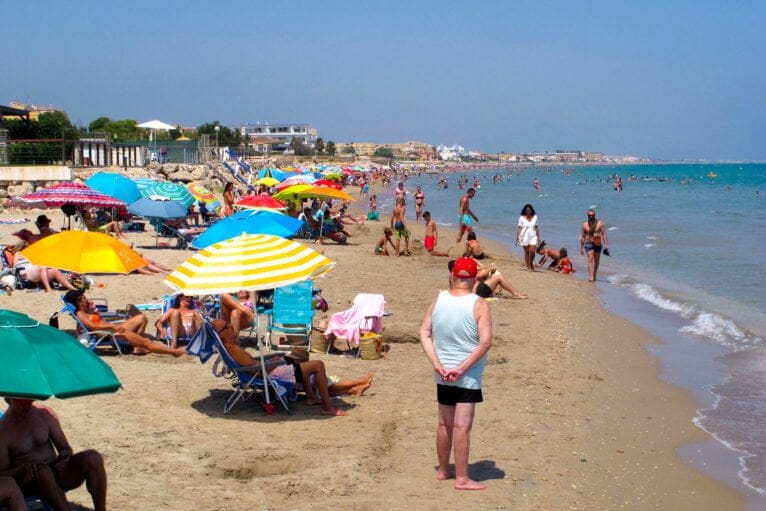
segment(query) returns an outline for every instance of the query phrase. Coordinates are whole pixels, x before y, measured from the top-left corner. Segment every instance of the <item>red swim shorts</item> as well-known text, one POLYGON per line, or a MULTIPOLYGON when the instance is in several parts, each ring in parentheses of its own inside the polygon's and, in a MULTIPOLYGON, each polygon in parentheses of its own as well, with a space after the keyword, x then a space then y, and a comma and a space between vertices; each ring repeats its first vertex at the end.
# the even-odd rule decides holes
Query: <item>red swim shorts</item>
POLYGON ((431 236, 426 236, 424 240, 424 244, 427 251, 430 252, 435 248, 435 241, 436 243, 435 237, 431 236))

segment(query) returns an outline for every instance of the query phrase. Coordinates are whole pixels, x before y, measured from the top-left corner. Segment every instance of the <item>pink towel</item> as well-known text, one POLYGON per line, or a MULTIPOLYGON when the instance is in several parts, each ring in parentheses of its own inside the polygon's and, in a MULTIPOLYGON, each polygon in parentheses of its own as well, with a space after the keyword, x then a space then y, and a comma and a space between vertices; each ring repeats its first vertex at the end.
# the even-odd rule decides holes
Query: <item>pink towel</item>
POLYGON ((375 294, 360 293, 355 297, 352 308, 333 314, 330 318, 325 335, 330 341, 335 337, 342 337, 347 339, 349 343, 358 345, 362 330, 366 332, 373 332, 380 333, 382 329, 382 317, 384 313, 385 300, 383 295, 375 294))

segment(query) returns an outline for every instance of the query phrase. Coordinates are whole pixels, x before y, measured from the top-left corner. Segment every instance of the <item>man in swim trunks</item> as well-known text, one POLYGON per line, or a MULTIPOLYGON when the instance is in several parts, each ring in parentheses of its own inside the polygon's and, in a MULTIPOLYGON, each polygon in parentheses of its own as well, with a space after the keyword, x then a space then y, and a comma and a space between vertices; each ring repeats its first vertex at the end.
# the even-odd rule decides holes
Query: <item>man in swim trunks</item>
POLYGON ((463 235, 466 231, 472 231, 472 225, 473 221, 479 222, 478 217, 470 210, 470 199, 475 196, 475 188, 469 188, 459 202, 460 228, 458 233, 457 242, 460 243, 462 239, 463 235))
POLYGON ((409 248, 409 234, 406 223, 404 204, 402 199, 397 199, 396 204, 391 216, 390 225, 396 236, 395 249, 398 256, 403 255, 400 251, 400 241, 403 236, 405 240, 405 248, 403 253, 408 256, 410 255, 409 248))
POLYGON ((404 187, 404 183, 400 181, 394 192, 394 198, 396 202, 401 200, 403 208, 406 205, 406 195, 407 193, 404 187))
POLYGON ((582 224, 580 240, 580 251, 581 255, 587 255, 590 282, 595 282, 600 260, 600 255, 602 251, 608 249, 608 242, 606 229, 602 221, 597 219, 595 211, 591 209, 587 214, 587 220, 582 224))
POLYGON ((418 222, 423 210, 425 203, 425 195, 422 191, 421 186, 417 186, 415 194, 414 193, 415 206, 416 222, 418 222))
POLYGON ((482 378, 492 340, 492 322, 490 309, 486 301, 472 292, 478 270, 476 261, 470 258, 460 258, 454 264, 451 273, 449 290, 441 291, 425 313, 420 329, 420 340, 425 353, 434 368, 434 377, 437 387, 438 414, 439 418, 436 437, 438 465, 437 480, 445 480, 455 476, 454 488, 460 490, 482 490, 486 488, 484 484, 470 479, 468 472, 470 437, 476 403, 482 402, 482 378), (450 454, 454 447, 455 473, 451 474, 449 466, 450 454))
POLYGON ((426 222, 425 231, 424 244, 426 251, 435 256, 448 256, 448 252, 441 252, 434 250, 437 243, 438 233, 437 225, 436 224, 431 217, 431 213, 427 211, 423 213, 424 222, 426 222))

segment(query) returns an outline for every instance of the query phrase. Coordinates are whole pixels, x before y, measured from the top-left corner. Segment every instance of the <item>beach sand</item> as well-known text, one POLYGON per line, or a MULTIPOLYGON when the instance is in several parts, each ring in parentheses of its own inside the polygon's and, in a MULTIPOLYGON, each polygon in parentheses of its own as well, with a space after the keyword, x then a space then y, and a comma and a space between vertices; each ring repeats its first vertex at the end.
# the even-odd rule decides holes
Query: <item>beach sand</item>
MULTIPOLYGON (((347 417, 327 418, 299 399, 289 416, 281 410, 268 417, 256 402, 239 403, 227 417, 221 409, 231 389, 230 381, 212 376, 209 365, 189 356, 178 359, 160 356, 103 356, 125 386, 116 394, 45 402, 55 409, 75 450, 94 448, 104 454, 109 478, 109 506, 121 510, 160 509, 242 510, 263 509, 515 509, 519 510, 618 509, 728 510, 744 508, 744 500, 730 488, 690 468, 674 452, 679 444, 710 438, 691 423, 696 406, 688 394, 657 379, 657 364, 642 346, 655 341, 637 326, 607 313, 600 307, 593 284, 547 271, 530 273, 521 270, 523 263, 497 244, 482 242, 506 276, 530 297, 527 301, 502 298, 491 302, 495 335, 485 375, 484 402, 477 407, 471 446, 471 476, 488 484, 485 492, 459 492, 435 478, 435 440, 436 410, 433 371, 419 345, 418 330, 424 311, 438 291, 448 286, 447 258, 430 256, 416 248, 411 257, 374 256, 372 247, 387 223, 382 221, 351 227, 350 245, 315 245, 338 264, 332 272, 316 281, 333 312, 345 310, 358 292, 383 293, 387 300, 384 337, 391 349, 384 359, 369 361, 330 355, 313 355, 326 363, 328 373, 350 378, 373 372, 376 380, 365 396, 340 398, 335 404, 349 413, 347 417)), ((157 301, 168 292, 160 276, 94 276, 103 285, 88 294, 108 298, 112 308, 157 301)), ((60 293, 18 292, 0 298, 1 307, 24 312, 44 322, 61 306, 60 293)), ((194 252, 155 247, 152 235, 128 233, 128 242, 172 268, 194 252)), ((59 210, 5 210, 1 218, 34 218, 43 211, 53 218, 53 228, 63 225, 59 210)), ((455 233, 442 229, 438 248, 457 256, 463 248, 454 244, 455 233)), ((91 503, 84 487, 68 493, 71 501, 90 509, 91 503)), ((10 233, 24 226, 34 230, 32 222, 22 225, 0 225, 3 243, 16 242, 10 233)), ((413 226, 413 239, 423 240, 423 224, 413 226)), ((73 322, 63 318, 61 328, 73 329, 73 322)))

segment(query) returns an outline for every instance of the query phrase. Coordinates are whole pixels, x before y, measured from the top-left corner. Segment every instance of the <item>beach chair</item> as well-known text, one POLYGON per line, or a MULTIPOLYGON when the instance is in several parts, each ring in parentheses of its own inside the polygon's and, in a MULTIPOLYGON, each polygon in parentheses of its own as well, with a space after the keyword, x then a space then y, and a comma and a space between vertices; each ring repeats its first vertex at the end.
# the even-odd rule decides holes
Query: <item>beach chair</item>
POLYGON ((383 322, 385 299, 382 294, 359 293, 355 297, 351 308, 332 314, 324 334, 328 340, 328 353, 336 337, 345 338, 347 342, 349 350, 359 347, 360 339, 367 334, 381 335, 383 328, 383 322))
MULTIPOLYGON (((111 345, 117 350, 118 354, 122 355, 124 351, 128 351, 132 348, 128 342, 117 338, 112 331, 103 330, 89 331, 77 316, 75 308, 72 304, 64 302, 63 307, 51 315, 49 319, 49 324, 58 328, 58 318, 62 315, 67 315, 72 318, 76 325, 76 331, 78 340, 92 351, 104 345, 111 345)), ((117 312, 112 318, 117 318, 121 317, 117 312)), ((104 319, 106 319, 100 309, 99 314, 104 319)))
POLYGON ((287 401, 295 398, 295 389, 293 383, 268 377, 268 371, 276 365, 281 365, 285 363, 282 359, 278 361, 269 361, 267 356, 261 355, 262 365, 246 366, 239 365, 231 356, 210 323, 206 321, 192 339, 187 347, 187 353, 199 357, 203 364, 217 352, 220 358, 213 365, 213 374, 217 376, 231 374, 236 377, 233 392, 224 405, 224 413, 228 414, 239 401, 246 401, 259 392, 264 392, 264 408, 268 415, 274 411, 271 402, 271 392, 276 397, 287 413, 291 413, 287 401), (219 370, 222 363, 226 371, 219 370), (265 366, 266 372, 262 372, 265 366))
POLYGON ((313 283, 310 279, 302 282, 274 289, 272 310, 266 312, 268 317, 267 328, 268 344, 273 348, 284 348, 291 349, 295 347, 305 347, 310 349, 312 323, 314 315, 313 304, 313 283))
MULTIPOLYGON (((169 322, 162 325, 162 330, 158 332, 158 336, 165 341, 169 347, 172 340, 172 328, 169 322)), ((163 315, 171 309, 176 298, 176 296, 170 295, 164 295, 161 304, 161 316, 163 315)), ((198 310, 203 316, 207 314, 207 310, 204 310, 204 305, 197 299, 193 298, 193 302, 194 309, 198 310)), ((189 342, 193 336, 179 336, 177 341, 189 342)))

